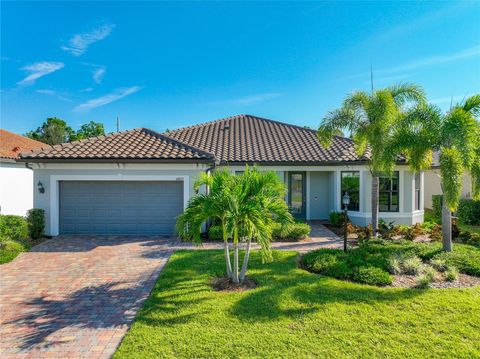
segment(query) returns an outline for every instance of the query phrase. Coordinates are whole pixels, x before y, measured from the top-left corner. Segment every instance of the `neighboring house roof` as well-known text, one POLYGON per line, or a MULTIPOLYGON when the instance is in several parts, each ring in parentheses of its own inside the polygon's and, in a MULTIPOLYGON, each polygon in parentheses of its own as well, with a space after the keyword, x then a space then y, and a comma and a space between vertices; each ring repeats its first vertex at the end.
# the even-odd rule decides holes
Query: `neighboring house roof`
POLYGON ((202 150, 163 135, 151 130, 143 128, 135 129, 63 144, 28 153, 22 153, 20 157, 24 160, 41 162, 54 160, 73 161, 127 161, 132 160, 157 162, 172 161, 186 162, 190 161, 197 162, 201 161, 209 162, 213 161, 213 155, 202 150))
POLYGON ((352 162, 364 162, 368 158, 356 156, 352 139, 336 136, 333 139, 332 145, 327 149, 320 145, 315 130, 249 115, 240 115, 170 131, 164 134, 167 136, 214 154, 219 163, 231 163, 300 164, 330 164, 352 162))
POLYGON ((14 160, 19 159, 20 153, 37 149, 48 146, 43 143, 11 132, 0 128, 0 158, 5 159, 14 160))

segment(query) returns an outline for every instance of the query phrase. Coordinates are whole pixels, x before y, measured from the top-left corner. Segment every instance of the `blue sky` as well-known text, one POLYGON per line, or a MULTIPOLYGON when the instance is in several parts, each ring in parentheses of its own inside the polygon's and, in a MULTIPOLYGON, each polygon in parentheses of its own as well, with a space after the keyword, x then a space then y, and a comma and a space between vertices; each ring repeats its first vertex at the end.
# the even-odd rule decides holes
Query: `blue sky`
POLYGON ((326 112, 339 106, 344 96, 354 90, 370 90, 370 63, 373 67, 375 87, 383 87, 402 81, 412 81, 424 86, 431 101, 447 110, 451 99, 459 100, 480 90, 480 2, 311 2, 307 3, 239 2, 134 2, 3 2, 1 9, 1 127, 20 133, 36 128, 48 117, 61 117, 74 128, 91 120, 103 122, 109 132, 115 130, 116 117, 120 116, 121 128, 147 127, 160 131, 243 113, 247 113, 301 125, 317 127, 326 112))

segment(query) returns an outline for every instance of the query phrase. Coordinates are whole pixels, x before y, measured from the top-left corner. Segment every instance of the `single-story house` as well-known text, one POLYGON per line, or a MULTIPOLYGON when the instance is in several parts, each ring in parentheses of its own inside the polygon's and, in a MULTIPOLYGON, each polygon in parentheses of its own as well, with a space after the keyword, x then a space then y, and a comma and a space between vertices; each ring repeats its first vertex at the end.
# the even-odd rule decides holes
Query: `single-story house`
MULTIPOLYGON (((442 195, 440 171, 439 154, 437 150, 433 155, 432 166, 430 170, 424 172, 425 190, 425 197, 424 202, 425 208, 429 209, 433 209, 432 196, 435 195, 442 195)), ((461 198, 466 199, 471 199, 472 181, 471 176, 468 172, 464 172, 462 179, 462 185, 461 198)))
MULTIPOLYGON (((45 189, 44 193, 35 190, 35 206, 46 210, 48 234, 173 234, 175 219, 187 205, 189 199, 195 194, 193 183, 201 172, 227 168, 233 172, 241 172, 247 164, 274 171, 288 187, 286 199, 294 216, 308 220, 327 219, 331 211, 341 211, 341 195, 347 190, 351 196, 350 215, 354 223, 365 225, 371 221, 371 178, 366 159, 357 156, 351 139, 337 136, 328 150, 319 144, 315 130, 249 115, 239 115, 162 133, 143 128, 131 130, 60 145, 34 152, 22 154, 22 160, 34 169, 35 183, 40 182, 45 189)), ((392 178, 382 177, 380 195, 380 218, 398 223, 409 224, 423 221, 423 174, 411 173, 405 163, 400 161, 392 178)))
POLYGON ((0 128, 0 214, 25 216, 27 211, 33 207, 33 190, 34 186, 33 179, 33 171, 25 166, 25 162, 18 162, 20 153, 42 148, 46 146, 45 144, 11 132, 0 128))

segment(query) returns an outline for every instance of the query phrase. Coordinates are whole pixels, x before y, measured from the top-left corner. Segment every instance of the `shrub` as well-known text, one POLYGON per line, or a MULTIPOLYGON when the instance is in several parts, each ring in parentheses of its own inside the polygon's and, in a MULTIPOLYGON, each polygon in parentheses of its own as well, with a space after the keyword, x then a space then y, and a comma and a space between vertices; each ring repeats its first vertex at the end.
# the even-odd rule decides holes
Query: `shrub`
POLYGON ((457 239, 459 241, 463 243, 478 247, 480 247, 480 234, 476 233, 473 233, 466 231, 462 232, 461 232, 457 239))
POLYGON ((443 196, 441 195, 432 195, 432 202, 433 216, 435 220, 440 221, 441 221, 442 214, 442 210, 443 196))
POLYGON ((330 218, 330 222, 333 226, 337 227, 341 227, 344 225, 345 219, 345 214, 342 212, 331 212, 329 218, 330 218))
POLYGON ((417 287, 422 288, 428 288, 434 280, 436 275, 436 271, 431 266, 425 265, 421 267, 421 270, 419 276, 418 276, 416 281, 417 285, 417 287))
POLYGON ((39 239, 44 236, 45 224, 45 211, 42 209, 35 208, 29 210, 27 215, 28 227, 29 234, 32 239, 39 239))
POLYGON ((454 252, 441 252, 435 255, 434 258, 439 258, 445 260, 449 267, 455 267, 462 273, 463 273, 475 276, 480 276, 480 251, 479 249, 469 245, 459 244, 454 246, 454 252))
POLYGON ((480 201, 475 201, 471 199, 461 199, 458 206, 457 215, 461 224, 476 225, 480 224, 480 201))
POLYGON ((445 278, 446 280, 451 282, 457 280, 459 273, 457 269, 455 267, 451 266, 445 272, 445 278))
POLYGON ((383 286, 388 285, 392 283, 392 277, 385 271, 380 268, 372 266, 367 266, 363 267, 359 267, 357 271, 354 272, 353 279, 357 282, 372 285, 383 286))
POLYGON ((299 222, 288 224, 282 226, 281 224, 275 224, 273 229, 272 236, 277 239, 300 240, 306 238, 310 234, 311 228, 307 223, 299 222))
POLYGON ((6 263, 11 261, 12 260, 22 252, 24 252, 28 249, 28 245, 24 242, 19 242, 10 240, 6 240, 8 241, 3 242, 1 247, 0 250, 0 264, 6 263))
POLYGON ((0 241, 4 242, 8 240, 19 241, 28 238, 28 226, 27 222, 25 218, 21 216, 9 215, 0 215, 0 241))
POLYGON ((411 257, 404 258, 401 264, 402 271, 406 274, 413 275, 418 274, 422 266, 422 261, 419 257, 415 256, 411 256, 411 257))
POLYGON ((445 260, 441 258, 435 258, 430 260, 430 265, 436 270, 440 272, 443 272, 447 270, 448 268, 448 266, 445 260))
POLYGON ((223 240, 223 231, 221 226, 219 225, 212 225, 208 230, 208 235, 209 239, 214 240, 223 240))
POLYGON ((402 263, 403 259, 401 255, 397 254, 395 254, 389 258, 389 272, 392 274, 401 274, 402 272, 402 263))

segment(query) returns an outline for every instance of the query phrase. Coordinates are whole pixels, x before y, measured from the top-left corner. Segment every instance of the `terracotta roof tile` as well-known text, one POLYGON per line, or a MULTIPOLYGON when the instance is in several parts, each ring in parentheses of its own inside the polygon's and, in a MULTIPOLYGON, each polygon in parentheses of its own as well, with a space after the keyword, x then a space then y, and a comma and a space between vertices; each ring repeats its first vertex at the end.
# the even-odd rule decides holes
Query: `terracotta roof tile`
POLYGON ((0 128, 0 158, 13 159, 18 159, 22 152, 30 151, 44 147, 48 147, 49 146, 43 143, 11 132, 0 128))
POLYGON ((214 154, 217 160, 224 163, 228 162, 247 163, 253 162, 258 163, 299 163, 312 164, 367 161, 366 157, 358 157, 354 150, 353 141, 347 138, 336 136, 328 149, 322 147, 318 141, 316 131, 310 129, 249 115, 240 115, 170 131, 164 135, 183 142, 195 147, 214 154))
POLYGON ((209 160, 213 160, 213 155, 202 150, 194 148, 191 146, 148 129, 142 128, 91 138, 84 140, 52 146, 48 148, 36 151, 21 154, 21 159, 35 160, 52 159, 59 160, 63 159, 74 160, 78 159, 93 160, 140 160, 144 159, 151 160, 190 160, 194 161, 209 160))

